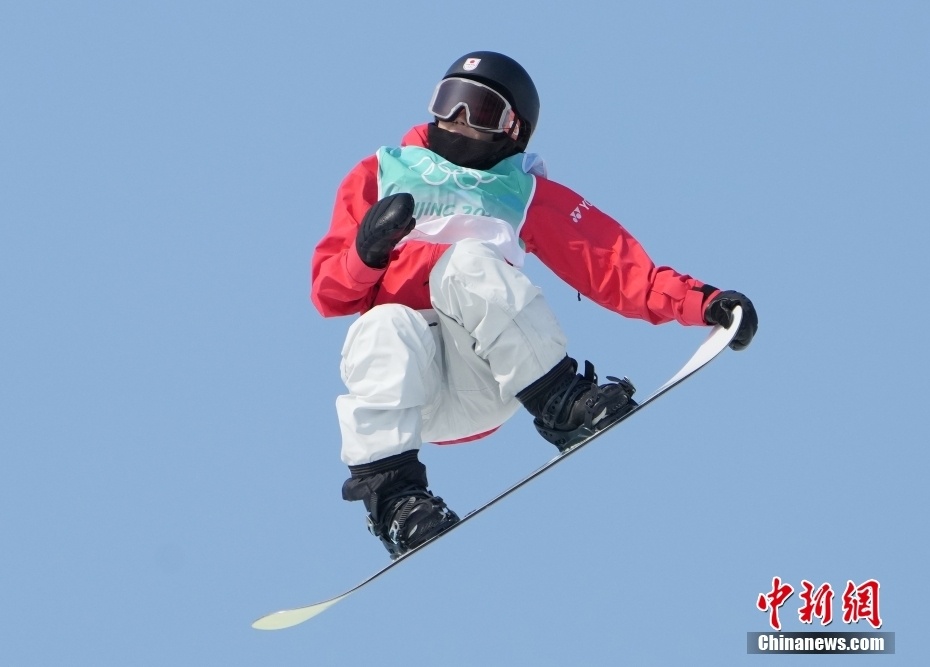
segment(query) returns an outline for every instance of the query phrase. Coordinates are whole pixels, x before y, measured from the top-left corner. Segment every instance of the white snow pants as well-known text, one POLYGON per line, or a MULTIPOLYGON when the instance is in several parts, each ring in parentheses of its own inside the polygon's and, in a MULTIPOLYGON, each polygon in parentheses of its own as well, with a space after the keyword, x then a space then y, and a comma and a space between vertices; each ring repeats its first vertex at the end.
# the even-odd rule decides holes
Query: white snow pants
POLYGON ((541 293, 522 272, 506 262, 495 246, 478 240, 464 240, 451 245, 429 275, 432 309, 419 311, 397 304, 380 305, 364 314, 350 326, 342 352, 341 371, 348 393, 337 398, 336 404, 342 439, 342 461, 348 465, 361 465, 421 447, 422 442, 440 442, 463 439, 495 429, 516 413, 522 406, 514 395, 548 372, 566 355, 566 337, 541 293))

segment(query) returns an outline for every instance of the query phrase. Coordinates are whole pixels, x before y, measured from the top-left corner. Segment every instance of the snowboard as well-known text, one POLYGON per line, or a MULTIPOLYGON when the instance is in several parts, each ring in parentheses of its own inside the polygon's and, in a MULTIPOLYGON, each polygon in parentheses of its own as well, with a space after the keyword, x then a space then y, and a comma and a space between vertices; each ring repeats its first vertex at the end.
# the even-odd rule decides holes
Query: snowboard
POLYGON ((318 615, 350 596, 448 534, 457 529, 482 512, 579 451, 588 444, 640 411, 704 367, 726 349, 738 330, 742 315, 741 309, 737 306, 733 311, 733 320, 727 329, 716 325, 691 358, 668 380, 617 421, 562 452, 498 495, 462 517, 460 521, 445 531, 394 560, 355 586, 335 597, 311 605, 278 611, 261 617, 252 623, 253 628, 261 630, 275 630, 293 627, 318 615))

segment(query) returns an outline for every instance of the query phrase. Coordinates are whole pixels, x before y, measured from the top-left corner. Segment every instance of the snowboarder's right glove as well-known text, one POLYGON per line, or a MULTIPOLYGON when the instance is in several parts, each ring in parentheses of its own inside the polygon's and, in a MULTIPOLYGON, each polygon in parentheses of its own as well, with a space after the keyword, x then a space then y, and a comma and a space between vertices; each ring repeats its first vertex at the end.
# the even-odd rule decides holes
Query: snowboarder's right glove
POLYGON ((744 295, 735 291, 723 291, 716 295, 705 308, 704 319, 707 324, 728 327, 732 324, 732 311, 737 306, 742 307, 742 317, 739 328, 729 346, 732 349, 737 351, 745 349, 750 343, 758 328, 758 317, 752 302, 744 295))
POLYGON ((361 223, 356 240, 356 249, 363 262, 371 268, 382 269, 386 267, 393 249, 415 227, 414 210, 414 198, 408 193, 398 193, 383 198, 374 204, 365 215, 361 223))

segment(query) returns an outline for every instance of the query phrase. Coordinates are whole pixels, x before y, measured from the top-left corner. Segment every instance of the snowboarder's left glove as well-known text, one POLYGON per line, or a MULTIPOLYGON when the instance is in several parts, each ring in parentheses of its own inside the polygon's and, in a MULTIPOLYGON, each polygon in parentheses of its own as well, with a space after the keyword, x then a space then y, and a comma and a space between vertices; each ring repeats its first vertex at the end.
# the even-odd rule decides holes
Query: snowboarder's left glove
POLYGON ((398 193, 383 198, 374 204, 365 215, 361 223, 356 240, 356 248, 362 261, 371 268, 382 269, 386 267, 393 249, 415 227, 414 210, 414 198, 408 193, 398 193))
POLYGON ((758 328, 758 317, 752 302, 744 295, 735 291, 723 291, 716 295, 705 308, 704 319, 707 324, 728 327, 732 324, 732 311, 737 306, 742 307, 742 317, 739 328, 729 346, 732 349, 737 351, 745 349, 750 343, 758 328))

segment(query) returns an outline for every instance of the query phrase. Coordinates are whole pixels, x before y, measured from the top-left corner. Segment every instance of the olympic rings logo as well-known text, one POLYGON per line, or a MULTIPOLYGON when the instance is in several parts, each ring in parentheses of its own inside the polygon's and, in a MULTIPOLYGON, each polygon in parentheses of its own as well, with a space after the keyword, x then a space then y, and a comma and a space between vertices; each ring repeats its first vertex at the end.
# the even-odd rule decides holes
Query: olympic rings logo
POLYGON ((420 174, 421 179, 430 186, 440 186, 452 179, 458 188, 465 190, 472 190, 477 188, 481 185, 495 181, 499 176, 481 171, 457 166, 447 161, 435 162, 424 155, 420 161, 410 167, 410 169, 420 174), (425 167, 422 166, 425 161, 427 163, 425 167))

